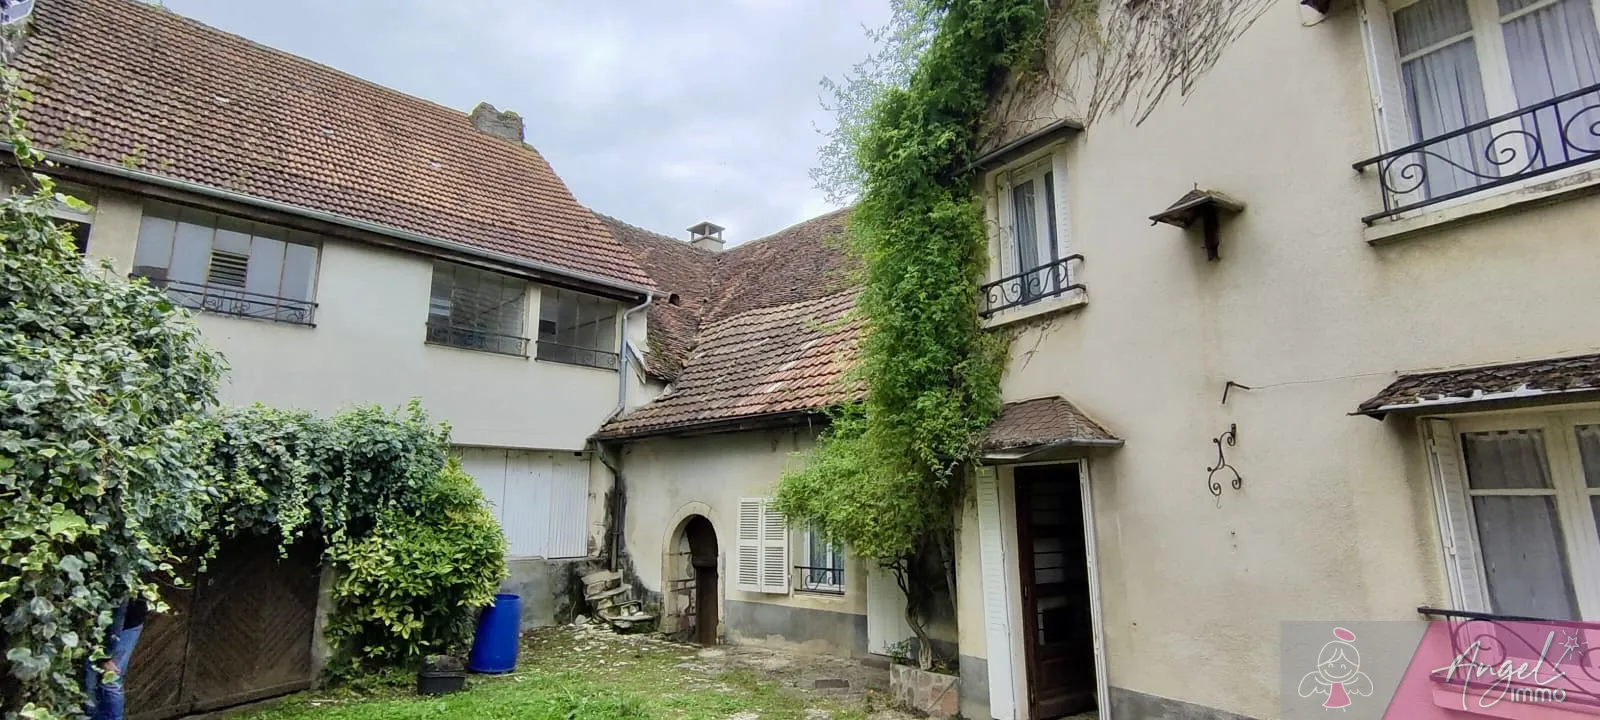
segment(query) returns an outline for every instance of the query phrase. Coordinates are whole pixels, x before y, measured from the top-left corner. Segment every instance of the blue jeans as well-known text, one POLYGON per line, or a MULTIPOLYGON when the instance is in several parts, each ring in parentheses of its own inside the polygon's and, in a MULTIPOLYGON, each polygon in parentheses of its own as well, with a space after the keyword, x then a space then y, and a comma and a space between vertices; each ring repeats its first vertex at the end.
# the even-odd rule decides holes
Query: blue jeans
POLYGON ((87 710, 90 720, 124 720, 124 681, 129 669, 129 663, 142 630, 142 625, 131 628, 124 628, 114 636, 107 650, 118 671, 116 678, 108 680, 102 677, 102 664, 89 663, 85 675, 85 685, 88 702, 87 710))

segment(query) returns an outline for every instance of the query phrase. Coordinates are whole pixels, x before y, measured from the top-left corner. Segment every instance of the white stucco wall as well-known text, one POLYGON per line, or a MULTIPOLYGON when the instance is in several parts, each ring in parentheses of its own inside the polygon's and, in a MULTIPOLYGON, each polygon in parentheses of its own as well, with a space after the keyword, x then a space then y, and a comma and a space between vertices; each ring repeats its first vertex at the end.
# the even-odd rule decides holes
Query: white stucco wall
MULTIPOLYGON (((846 553, 846 589, 840 596, 793 591, 787 595, 746 593, 735 588, 732 579, 739 499, 773 496, 777 482, 786 468, 796 467, 802 461, 792 454, 813 448, 814 432, 803 430, 752 431, 685 438, 665 438, 636 441, 626 445, 623 469, 627 502, 625 529, 627 548, 639 581, 650 591, 662 592, 664 551, 674 532, 689 515, 702 514, 712 522, 717 536, 722 597, 729 600, 860 616, 866 615, 865 568, 857 558, 846 553)), ((736 626, 724 633, 730 641, 802 646, 816 651, 837 652, 848 650, 828 643, 774 635, 759 638, 742 634, 736 626)), ((801 531, 795 530, 790 533, 790 555, 793 565, 805 564, 801 531)))
MULTIPOLYGON (((1174 94, 1139 127, 1124 113, 1104 117, 1057 148, 1065 162, 1070 250, 1087 256, 1081 275, 1091 301, 1078 311, 1019 324, 1003 392, 1007 402, 1063 394, 1126 440, 1126 447, 1095 458, 1092 474, 1110 685, 1255 717, 1277 716, 1279 622, 1308 619, 1415 619, 1418 605, 1449 605, 1427 470, 1411 421, 1349 416, 1356 406, 1405 371, 1595 352, 1600 346, 1600 315, 1584 311, 1600 302, 1600 254, 1593 245, 1600 203, 1582 198, 1444 228, 1378 247, 1365 242, 1360 218, 1381 208, 1375 177, 1355 174, 1350 164, 1378 153, 1358 18, 1345 6, 1321 26, 1301 28, 1295 2, 1278 2, 1182 98, 1174 94), (1247 212, 1221 225, 1221 261, 1207 263, 1197 235, 1147 220, 1197 184, 1246 202, 1247 212), (1211 440, 1236 423, 1239 443, 1226 456, 1244 477, 1244 489, 1213 498, 1203 483, 1217 455, 1211 440), (1257 389, 1235 390, 1221 403, 1224 383, 1231 380, 1257 389)), ((963 603, 962 654, 987 658, 980 606, 963 603)), ((975 543, 962 534, 962 598, 978 587, 975 543)))
MULTIPOLYGON (((531 449, 578 450, 616 407, 618 372, 433 345, 423 343, 433 263, 422 256, 331 239, 324 241, 317 276, 315 328, 201 313, 196 316, 208 342, 224 353, 231 368, 221 389, 221 401, 232 404, 262 403, 329 413, 348 406, 374 403, 393 408, 419 396, 432 418, 450 423, 457 444, 531 449)), ((109 191, 100 193, 88 251, 92 257, 111 259, 123 275, 130 271, 142 208, 137 198, 109 191)), ((528 296, 529 337, 538 311, 539 294, 535 286, 528 296)), ((631 334, 644 332, 644 312, 633 315, 631 334)))

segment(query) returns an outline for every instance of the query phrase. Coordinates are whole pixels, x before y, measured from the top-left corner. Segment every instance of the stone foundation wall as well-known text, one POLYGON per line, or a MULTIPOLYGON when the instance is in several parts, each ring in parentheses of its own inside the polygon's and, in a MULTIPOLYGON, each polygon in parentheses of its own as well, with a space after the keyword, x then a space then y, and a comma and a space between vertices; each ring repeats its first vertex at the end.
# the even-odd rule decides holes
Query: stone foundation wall
POLYGON ((955 676, 924 671, 913 667, 895 664, 890 668, 890 689, 896 703, 904 708, 925 713, 932 718, 956 718, 960 712, 959 691, 960 679, 955 676))

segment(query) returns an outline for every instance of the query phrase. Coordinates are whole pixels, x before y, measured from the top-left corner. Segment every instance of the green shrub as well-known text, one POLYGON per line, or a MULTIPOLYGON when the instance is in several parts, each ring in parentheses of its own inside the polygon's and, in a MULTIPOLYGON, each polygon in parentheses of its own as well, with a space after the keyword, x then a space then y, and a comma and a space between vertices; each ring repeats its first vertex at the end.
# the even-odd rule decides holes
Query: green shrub
POLYGON ((336 611, 327 631, 328 640, 341 652, 333 672, 344 675, 376 666, 413 665, 427 655, 460 653, 471 638, 475 611, 489 604, 505 574, 505 540, 479 489, 454 459, 416 492, 416 514, 397 506, 380 513, 371 535, 332 547, 330 554, 342 573, 334 592, 336 611))

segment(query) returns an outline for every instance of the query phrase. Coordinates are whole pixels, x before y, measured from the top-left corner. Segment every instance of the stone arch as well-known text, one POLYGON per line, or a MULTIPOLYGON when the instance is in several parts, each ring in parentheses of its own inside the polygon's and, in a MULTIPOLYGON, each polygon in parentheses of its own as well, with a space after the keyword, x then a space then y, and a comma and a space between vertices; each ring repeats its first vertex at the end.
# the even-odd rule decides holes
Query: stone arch
POLYGON ((715 513, 706 503, 690 502, 679 508, 673 515, 663 542, 662 573, 663 600, 662 605, 661 630, 674 639, 712 644, 721 638, 724 591, 723 554, 732 537, 718 531, 719 523, 715 513))

